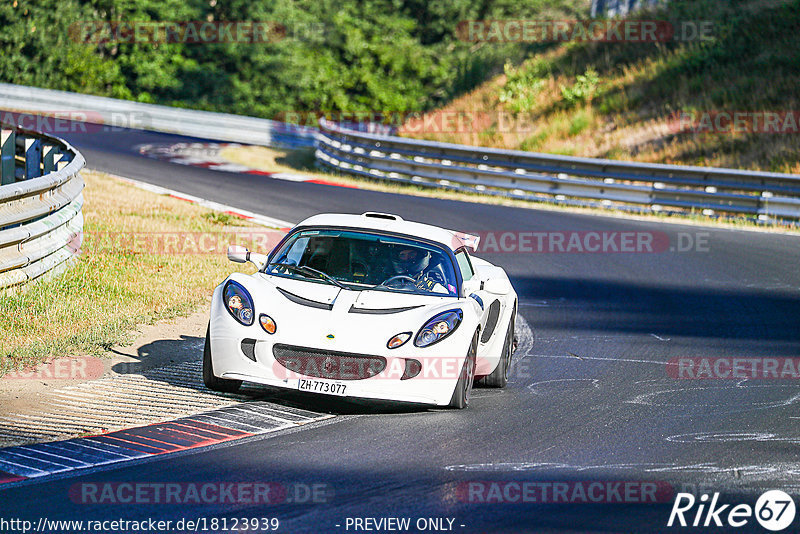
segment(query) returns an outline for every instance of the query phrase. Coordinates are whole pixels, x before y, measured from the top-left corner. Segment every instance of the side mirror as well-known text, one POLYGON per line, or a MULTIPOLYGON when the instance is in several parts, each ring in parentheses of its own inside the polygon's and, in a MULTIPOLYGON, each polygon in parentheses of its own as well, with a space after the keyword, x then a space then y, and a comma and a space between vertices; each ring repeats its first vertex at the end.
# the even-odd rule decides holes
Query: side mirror
POLYGON ((477 276, 473 276, 471 279, 463 282, 462 286, 465 296, 469 296, 472 293, 480 289, 480 281, 477 276))
POLYGON ((238 263, 246 263, 249 259, 250 254, 249 250, 245 247, 237 245, 229 245, 227 252, 227 256, 230 261, 238 263))
POLYGON ((494 294, 500 295, 504 295, 508 293, 511 289, 511 285, 507 278, 495 277, 496 278, 491 278, 485 281, 483 289, 488 292, 494 294))
POLYGON ((227 252, 228 259, 233 262, 242 263, 251 262, 260 271, 266 263, 268 258, 266 255, 258 253, 251 252, 245 247, 237 245, 229 245, 227 252))

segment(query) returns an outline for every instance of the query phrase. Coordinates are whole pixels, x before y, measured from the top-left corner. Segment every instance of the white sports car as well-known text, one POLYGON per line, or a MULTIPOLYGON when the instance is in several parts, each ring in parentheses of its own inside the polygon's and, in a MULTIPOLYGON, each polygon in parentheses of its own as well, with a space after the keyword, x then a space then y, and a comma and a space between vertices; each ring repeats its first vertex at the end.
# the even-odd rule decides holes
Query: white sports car
POLYGON ((469 254, 468 249, 477 250, 478 237, 408 221, 394 215, 369 212, 362 215, 320 214, 302 221, 288 233, 267 257, 233 245, 227 253, 232 262, 253 262, 259 271, 251 275, 234 273, 214 290, 204 353, 203 377, 207 388, 233 393, 245 381, 329 395, 419 403, 458 408, 466 407, 474 380, 499 389, 506 385, 513 349, 517 297, 504 270, 469 254))

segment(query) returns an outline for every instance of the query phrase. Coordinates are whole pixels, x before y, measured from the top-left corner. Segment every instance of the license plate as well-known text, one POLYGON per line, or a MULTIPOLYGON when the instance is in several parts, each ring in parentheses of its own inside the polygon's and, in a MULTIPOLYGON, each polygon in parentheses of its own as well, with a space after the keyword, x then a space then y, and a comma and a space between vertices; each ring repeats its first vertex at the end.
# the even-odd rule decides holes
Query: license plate
POLYGON ((346 385, 337 383, 317 380, 305 379, 299 379, 298 390, 320 393, 336 395, 342 396, 345 395, 346 385))

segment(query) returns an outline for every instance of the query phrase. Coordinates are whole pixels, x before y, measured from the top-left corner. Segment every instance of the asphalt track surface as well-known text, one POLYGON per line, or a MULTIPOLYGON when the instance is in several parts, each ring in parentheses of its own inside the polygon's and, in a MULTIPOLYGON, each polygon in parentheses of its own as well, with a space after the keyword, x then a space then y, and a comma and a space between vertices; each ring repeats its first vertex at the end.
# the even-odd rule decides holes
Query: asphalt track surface
MULTIPOLYGON (((798 379, 675 379, 664 364, 675 358, 800 357, 800 239, 794 236, 708 228, 433 199, 271 179, 177 165, 141 157, 134 148, 138 144, 181 142, 184 137, 137 131, 119 131, 112 134, 64 134, 85 156, 88 166, 292 222, 319 212, 387 211, 414 220, 470 232, 651 232, 671 244, 654 253, 487 253, 482 256, 506 269, 520 297, 519 312, 535 334, 524 329, 508 388, 501 391, 476 389, 467 411, 409 409, 401 406, 377 406, 268 393, 268 398, 294 402, 309 409, 339 414, 337 418, 298 430, 61 479, 53 479, 0 490, 1 517, 76 519, 219 517, 278 517, 281 532, 354 532, 347 519, 371 517, 453 518, 453 532, 594 531, 701 531, 697 528, 665 528, 673 498, 660 504, 471 502, 463 484, 476 481, 571 482, 572 487, 593 481, 652 481, 672 491, 721 492, 720 503, 752 503, 767 488, 800 494, 800 412, 798 379), (68 489, 79 482, 210 482, 324 484, 332 493, 324 503, 147 505, 81 504, 69 500, 68 489), (688 251, 670 250, 689 237, 708 244, 688 251)), ((752 517, 742 530, 765 532, 752 517)))

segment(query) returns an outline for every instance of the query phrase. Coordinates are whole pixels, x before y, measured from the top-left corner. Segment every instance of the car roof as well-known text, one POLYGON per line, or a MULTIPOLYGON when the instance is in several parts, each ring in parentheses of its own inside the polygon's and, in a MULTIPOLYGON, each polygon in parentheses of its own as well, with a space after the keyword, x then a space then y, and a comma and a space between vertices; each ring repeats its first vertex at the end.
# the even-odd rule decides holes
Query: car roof
POLYGON ((374 212, 367 212, 361 215, 353 214, 330 213, 314 215, 298 223, 296 227, 325 226, 381 231, 421 238, 436 242, 454 251, 464 246, 477 250, 478 237, 426 224, 404 220, 396 215, 374 212))

